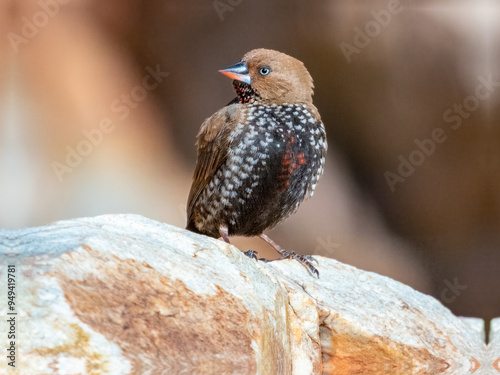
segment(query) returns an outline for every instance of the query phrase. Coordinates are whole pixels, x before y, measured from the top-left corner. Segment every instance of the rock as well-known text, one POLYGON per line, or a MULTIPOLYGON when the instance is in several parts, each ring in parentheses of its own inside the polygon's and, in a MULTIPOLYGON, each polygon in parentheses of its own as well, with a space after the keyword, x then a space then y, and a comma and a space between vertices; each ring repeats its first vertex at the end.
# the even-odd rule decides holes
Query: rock
POLYGON ((490 372, 484 374, 489 374, 493 375, 498 373, 500 375, 500 318, 496 318, 491 321, 489 340, 490 343, 488 347, 488 362, 491 366, 486 367, 490 372), (492 367, 495 370, 491 370, 492 367))
MULTIPOLYGON (((17 374, 290 374, 296 375, 319 374, 467 374, 484 372, 492 352, 487 350, 481 332, 484 323, 478 319, 460 319, 434 299, 389 278, 363 271, 327 258, 318 257, 320 278, 315 278, 298 262, 291 260, 267 263, 257 262, 243 255, 238 249, 223 242, 133 215, 108 215, 58 222, 49 226, 0 233, 2 264, 0 268, 0 290, 7 290, 7 273, 15 274, 15 362, 17 374), (15 266, 15 272, 8 272, 9 265, 15 266)), ((7 319, 1 319, 0 332, 4 338, 9 328, 7 319)), ((0 363, 0 374, 11 374, 5 358, 0 363)), ((7 303, 1 303, 1 317, 10 317, 7 303)), ((493 338, 498 340, 499 325, 497 321, 493 338)), ((499 349, 498 342, 489 348, 499 349)))

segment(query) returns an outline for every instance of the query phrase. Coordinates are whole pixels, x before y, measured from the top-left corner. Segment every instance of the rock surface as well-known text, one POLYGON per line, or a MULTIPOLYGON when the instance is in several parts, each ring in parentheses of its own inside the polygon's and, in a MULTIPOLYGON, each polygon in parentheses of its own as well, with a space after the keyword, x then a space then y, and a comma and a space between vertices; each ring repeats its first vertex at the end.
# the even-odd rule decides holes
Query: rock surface
POLYGON ((490 371, 491 375, 500 374, 500 317, 492 320, 490 329, 489 338, 490 343, 487 349, 487 364, 486 368, 490 370, 492 366, 495 371, 490 371))
MULTIPOLYGON (((0 288, 5 299, 8 264, 16 268, 16 368, 12 369, 5 358, 0 361, 0 374, 291 374, 296 375, 319 374, 489 374, 500 373, 500 321, 493 321, 490 347, 485 346, 482 320, 456 317, 436 300, 391 279, 343 264, 331 259, 318 257, 320 278, 315 278, 298 262, 290 260, 269 263, 257 262, 244 256, 239 250, 223 242, 133 215, 108 215, 58 222, 49 226, 0 233, 0 288)), ((3 343, 8 331, 7 303, 0 303, 0 332, 3 343)))

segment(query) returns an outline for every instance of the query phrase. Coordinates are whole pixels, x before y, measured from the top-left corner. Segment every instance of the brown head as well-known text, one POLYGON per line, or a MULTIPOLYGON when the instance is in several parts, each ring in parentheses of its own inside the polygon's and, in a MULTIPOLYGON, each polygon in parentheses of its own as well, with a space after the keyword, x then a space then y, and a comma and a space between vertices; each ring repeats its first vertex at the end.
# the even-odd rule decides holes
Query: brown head
POLYGON ((266 49, 255 49, 245 54, 240 63, 234 65, 219 71, 223 74, 235 80, 234 85, 236 91, 240 98, 240 102, 251 102, 256 101, 263 104, 304 103, 312 103, 313 88, 314 87, 312 78, 302 62, 292 57, 277 51, 266 49))

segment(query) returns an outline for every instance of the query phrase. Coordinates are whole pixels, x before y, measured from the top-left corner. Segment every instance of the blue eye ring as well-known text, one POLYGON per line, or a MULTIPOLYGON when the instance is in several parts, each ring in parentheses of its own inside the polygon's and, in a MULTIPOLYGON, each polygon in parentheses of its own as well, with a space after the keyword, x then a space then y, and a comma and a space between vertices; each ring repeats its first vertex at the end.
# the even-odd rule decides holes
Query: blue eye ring
POLYGON ((271 68, 268 66, 263 66, 259 69, 259 73, 263 76, 264 76, 268 75, 271 71, 271 68))

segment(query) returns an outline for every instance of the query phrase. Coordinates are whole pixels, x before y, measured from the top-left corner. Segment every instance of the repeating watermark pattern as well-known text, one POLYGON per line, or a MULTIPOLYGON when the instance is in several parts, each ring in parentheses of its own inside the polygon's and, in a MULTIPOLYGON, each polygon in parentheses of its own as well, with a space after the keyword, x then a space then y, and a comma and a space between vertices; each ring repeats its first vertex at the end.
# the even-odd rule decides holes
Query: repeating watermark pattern
POLYGON ((40 30, 47 26, 51 18, 53 18, 59 13, 61 6, 69 2, 71 0, 38 0, 39 9, 30 18, 26 17, 21 17, 21 27, 20 34, 12 32, 8 33, 7 37, 8 37, 11 46, 16 53, 19 52, 20 46, 28 43, 39 34, 40 30))
POLYGON ((234 11, 235 7, 239 6, 245 0, 215 0, 212 4, 218 16, 221 21, 224 21, 225 17, 224 15, 225 13, 234 11))
MULTIPOLYGON (((99 125, 95 128, 82 130, 83 138, 75 147, 69 146, 66 147, 66 156, 63 162, 53 161, 51 165, 53 170, 57 177, 59 182, 63 182, 64 175, 71 172, 80 165, 84 158, 91 154, 95 147, 99 146, 104 140, 104 135, 112 132, 116 126, 116 122, 109 117, 105 117, 99 121, 99 125)), ((142 84, 133 87, 129 93, 123 94, 118 98, 112 101, 110 105, 110 112, 118 116, 118 119, 122 121, 127 118, 132 110, 138 107, 139 103, 145 100, 149 92, 153 90, 159 86, 170 73, 161 71, 160 66, 156 65, 154 69, 150 67, 146 67, 147 74, 142 78, 142 84)))
POLYGON ((490 98, 496 87, 500 87, 500 81, 494 81, 491 73, 486 78, 482 76, 478 77, 479 84, 476 86, 474 94, 467 96, 462 103, 454 103, 453 106, 446 110, 443 115, 443 119, 446 123, 450 123, 453 130, 456 130, 461 127, 463 120, 469 118, 472 112, 476 111, 479 107, 481 101, 485 101, 490 98))
POLYGON ((441 292, 440 296, 442 301, 448 304, 453 303, 456 299, 456 298, 460 296, 465 289, 468 287, 464 285, 460 285, 458 281, 458 278, 454 278, 453 283, 446 279, 443 281, 446 286, 441 292))
MULTIPOLYGON (((410 152, 408 156, 398 155, 399 164, 395 172, 387 171, 383 173, 391 192, 395 192, 397 183, 403 183, 415 172, 416 168, 422 165, 437 149, 437 144, 443 144, 448 138, 446 130, 441 127, 436 127, 431 132, 430 137, 422 140, 416 138, 414 141, 416 148, 410 152)), ((460 103, 455 103, 443 112, 443 121, 449 125, 452 130, 456 130, 461 127, 465 119, 469 118, 473 112, 477 110, 480 106, 481 101, 485 101, 489 99, 497 87, 500 87, 500 81, 493 81, 492 73, 486 77, 482 76, 478 76, 479 83, 475 89, 474 94, 468 96, 460 103)))
POLYGON ((409 153, 408 157, 406 158, 402 155, 398 156, 399 164, 396 173, 387 171, 383 174, 389 187, 392 192, 396 190, 395 186, 398 182, 402 183, 415 172, 416 167, 420 166, 425 162, 426 158, 430 156, 435 152, 437 144, 444 143, 448 138, 444 130, 444 129, 438 127, 432 130, 430 138, 422 139, 424 140, 415 139, 414 143, 417 147, 409 153))
POLYGON ((326 239, 318 236, 317 241, 318 245, 315 247, 314 252, 317 253, 324 253, 331 254, 335 252, 338 248, 340 248, 341 244, 334 241, 333 241, 331 236, 327 236, 326 239))
POLYGON ((350 63, 354 54, 359 55, 363 49, 369 45, 373 39, 379 36, 384 28, 386 28, 391 22, 393 16, 402 12, 404 8, 400 1, 401 0, 389 0, 386 9, 382 9, 378 11, 372 10, 370 12, 372 19, 366 23, 363 29, 357 26, 353 28, 354 34, 352 43, 342 42, 338 44, 348 63, 350 63))

